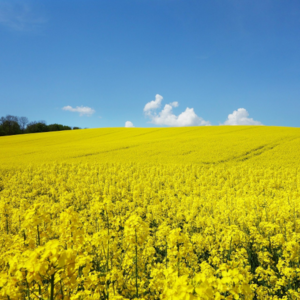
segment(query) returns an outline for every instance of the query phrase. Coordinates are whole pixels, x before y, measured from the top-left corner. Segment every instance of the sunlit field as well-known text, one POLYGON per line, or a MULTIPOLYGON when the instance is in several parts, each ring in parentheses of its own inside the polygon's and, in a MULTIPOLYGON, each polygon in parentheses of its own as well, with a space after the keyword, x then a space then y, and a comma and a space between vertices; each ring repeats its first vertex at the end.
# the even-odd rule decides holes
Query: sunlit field
POLYGON ((90 129, 0 137, 0 299, 152 299, 300 299, 300 128, 253 126, 208 126, 203 127, 169 128, 124 128, 90 129))

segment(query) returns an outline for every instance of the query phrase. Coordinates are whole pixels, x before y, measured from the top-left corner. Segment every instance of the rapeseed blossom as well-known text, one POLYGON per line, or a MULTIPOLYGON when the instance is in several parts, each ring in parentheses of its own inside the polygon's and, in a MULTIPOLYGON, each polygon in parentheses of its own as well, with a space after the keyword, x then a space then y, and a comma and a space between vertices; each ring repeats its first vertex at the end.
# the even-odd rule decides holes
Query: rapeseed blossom
MULTIPOLYGON (((300 174, 299 161, 300 145, 294 130, 282 137, 283 129, 273 130, 278 149, 275 154, 269 145, 250 152, 248 143, 237 146, 236 152, 219 157, 217 148, 205 157, 205 148, 182 163, 179 153, 195 151, 196 141, 191 137, 176 138, 180 143, 180 150, 168 149, 169 160, 155 162, 148 159, 150 145, 136 146, 135 159, 131 160, 126 149, 121 149, 115 162, 104 153, 101 161, 91 159, 91 155, 85 160, 73 158, 75 150, 65 153, 55 161, 45 159, 45 163, 28 164, 23 161, 18 168, 13 164, 0 167, 0 299, 115 299, 143 299, 147 300, 166 299, 180 300, 185 299, 300 299, 300 174), (281 141, 294 145, 288 150, 289 156, 280 149, 281 141), (274 158, 281 150, 283 154, 282 160, 274 162, 274 158), (72 158, 66 162, 67 155, 72 158)), ((229 141, 205 136, 212 141, 207 147, 220 143, 221 148, 229 141)), ((184 130, 179 128, 168 132, 182 134, 184 130)), ((157 143, 164 143, 160 132, 157 137, 157 143)), ((221 133, 230 135, 230 129, 224 128, 221 133)), ((162 158, 167 155, 162 146, 162 158)), ((131 136, 133 146, 137 141, 131 136)))

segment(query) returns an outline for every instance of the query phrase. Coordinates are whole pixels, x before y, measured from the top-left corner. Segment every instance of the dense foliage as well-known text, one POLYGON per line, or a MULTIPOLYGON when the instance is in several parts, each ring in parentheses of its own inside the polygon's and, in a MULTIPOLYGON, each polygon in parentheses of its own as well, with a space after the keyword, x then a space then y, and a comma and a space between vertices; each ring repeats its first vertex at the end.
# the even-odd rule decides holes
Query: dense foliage
MULTIPOLYGON (((299 138, 296 131, 281 131, 272 127, 273 139, 266 134, 262 141, 270 146, 260 147, 258 137, 254 143, 247 143, 258 133, 253 126, 253 130, 244 134, 244 140, 235 152, 226 152, 228 159, 215 155, 230 140, 234 143, 237 132, 227 135, 227 139, 214 138, 206 146, 211 152, 204 157, 201 148, 197 152, 203 162, 183 163, 179 161, 180 155, 175 148, 169 147, 168 152, 177 163, 163 162, 149 162, 148 141, 134 153, 138 162, 129 162, 130 153, 121 139, 110 144, 107 135, 99 134, 102 130, 74 132, 67 143, 71 144, 77 134, 81 135, 81 143, 90 145, 91 135, 100 136, 101 144, 97 145, 100 155, 92 157, 90 148, 67 150, 71 162, 46 162, 53 158, 40 151, 47 140, 27 140, 28 148, 24 147, 22 158, 16 150, 8 161, 23 160, 24 166, 0 168, 0 299, 166 299, 300 299, 300 199, 299 138), (280 145, 286 143, 291 146, 282 154, 281 167, 272 159, 281 151, 280 145), (37 163, 29 165, 27 156, 44 158, 45 164, 37 163), (119 152, 111 150, 108 157, 105 147, 110 148, 118 143, 119 152), (35 153, 26 155, 30 147, 35 153), (86 152, 86 157, 75 151, 86 152), (211 147, 219 144, 219 149, 211 147), (266 158, 258 161, 259 156, 266 158), (251 145, 254 150, 244 145, 251 145)), ((184 154, 194 151, 195 142, 187 133, 176 140, 184 154)), ((163 139, 156 131, 156 147, 174 143, 174 138, 163 139)), ((137 147, 134 138, 141 131, 122 129, 124 135, 128 134, 133 145, 137 147)), ((53 133, 60 150, 67 134, 53 133)), ((21 137, 5 137, 6 144, 22 143, 21 137)), ((174 129, 166 133, 185 132, 191 129, 174 129)), ((229 134, 231 129, 223 127, 220 132, 229 134)), ((62 150, 55 158, 66 159, 62 150)), ((162 157, 167 154, 160 147, 162 157)), ((260 132, 269 132, 263 127, 260 132)))
MULTIPOLYGON (((46 125, 45 121, 34 122, 36 121, 32 122, 29 123, 27 118, 25 117, 19 117, 8 115, 5 117, 1 117, 0 120, 0 136, 11 135, 21 134, 24 133, 30 133, 45 132, 52 131, 71 130, 72 128, 69 126, 67 126, 59 124, 54 124, 46 125)), ((79 129, 79 127, 74 127, 73 129, 79 129)))

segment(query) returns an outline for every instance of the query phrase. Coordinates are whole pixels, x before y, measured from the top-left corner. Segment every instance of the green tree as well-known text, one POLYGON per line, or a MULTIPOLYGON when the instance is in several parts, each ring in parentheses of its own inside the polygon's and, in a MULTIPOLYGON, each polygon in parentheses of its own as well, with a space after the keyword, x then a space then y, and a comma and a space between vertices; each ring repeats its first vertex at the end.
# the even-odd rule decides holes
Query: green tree
POLYGON ((21 128, 18 122, 18 117, 10 115, 5 116, 7 117, 1 117, 0 120, 0 134, 3 135, 9 135, 20 134, 21 132, 21 128))

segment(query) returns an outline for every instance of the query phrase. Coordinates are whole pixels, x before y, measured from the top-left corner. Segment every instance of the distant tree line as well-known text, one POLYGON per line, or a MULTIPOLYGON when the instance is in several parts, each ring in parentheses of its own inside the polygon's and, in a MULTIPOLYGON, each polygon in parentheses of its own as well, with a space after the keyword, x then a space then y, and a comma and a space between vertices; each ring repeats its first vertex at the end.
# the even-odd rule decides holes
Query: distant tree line
POLYGON ((72 127, 59 124, 54 124, 46 125, 46 121, 37 121, 29 122, 27 117, 18 117, 10 115, 5 116, 7 117, 1 117, 0 120, 0 136, 30 133, 44 132, 55 131, 81 129, 78 127, 72 127))

